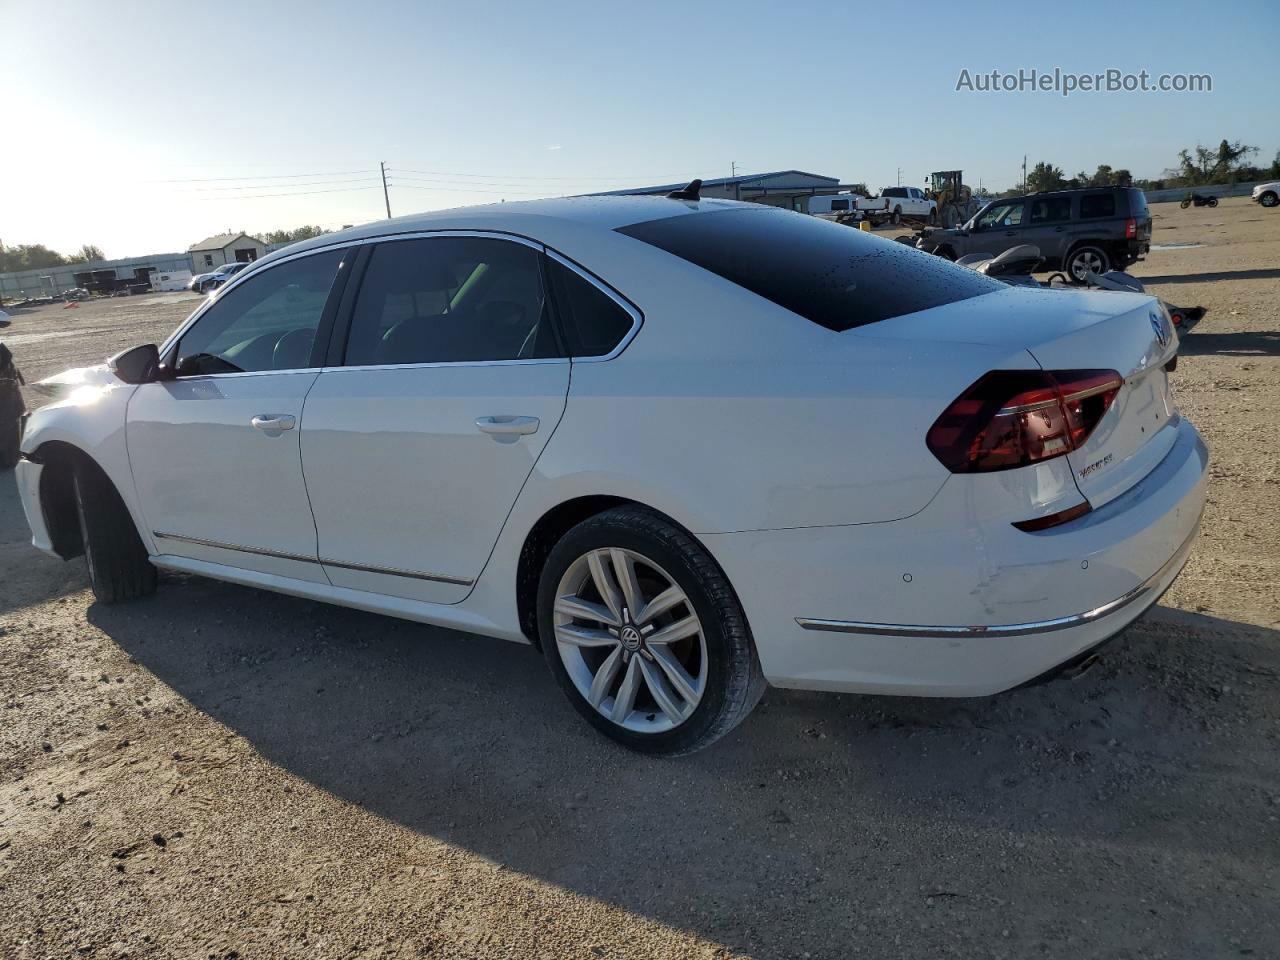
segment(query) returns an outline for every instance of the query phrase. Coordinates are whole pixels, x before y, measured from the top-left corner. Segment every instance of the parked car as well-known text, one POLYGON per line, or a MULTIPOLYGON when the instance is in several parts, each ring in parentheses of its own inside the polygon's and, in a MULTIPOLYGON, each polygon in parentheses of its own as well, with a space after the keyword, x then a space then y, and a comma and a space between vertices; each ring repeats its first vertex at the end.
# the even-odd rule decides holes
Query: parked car
POLYGON ((1255 186, 1252 192, 1251 199, 1265 207, 1271 208, 1280 205, 1280 181, 1273 181, 1255 186))
POLYGON ((1038 247, 1045 259, 1044 270, 1062 270, 1074 282, 1083 283, 1088 273, 1100 274, 1113 269, 1122 269, 1144 258, 1150 247, 1152 221, 1143 192, 1137 188, 1115 187, 1050 192, 993 200, 961 227, 950 230, 924 230, 917 243, 918 248, 953 260, 980 252, 993 257, 1011 248, 1028 243, 1038 247))
POLYGON ((698 197, 692 189, 671 197, 588 197, 465 208, 370 224, 296 244, 260 260, 199 307, 162 346, 144 345, 45 385, 77 388, 31 415, 16 479, 36 547, 66 559, 84 553, 94 594, 104 603, 137 598, 156 589, 156 568, 192 573, 538 646, 572 705, 598 730, 642 752, 692 752, 730 731, 748 714, 765 686, 950 698, 995 694, 1087 654, 1152 606, 1185 564, 1205 501, 1206 449, 1171 397, 1166 368, 1178 345, 1167 315, 1147 295, 1016 288, 904 246, 797 212, 698 197))
MULTIPOLYGON (((10 349, 0 341, 0 469, 5 470, 14 467, 18 460, 21 437, 26 416, 26 410, 21 388, 25 382, 13 359, 10 349)), ((11 320, 7 312, 0 310, 0 331, 10 326, 11 320)))
POLYGON ((216 289, 236 274, 247 267, 250 263, 235 261, 220 265, 211 272, 199 274, 192 278, 187 288, 196 292, 203 293, 216 289))

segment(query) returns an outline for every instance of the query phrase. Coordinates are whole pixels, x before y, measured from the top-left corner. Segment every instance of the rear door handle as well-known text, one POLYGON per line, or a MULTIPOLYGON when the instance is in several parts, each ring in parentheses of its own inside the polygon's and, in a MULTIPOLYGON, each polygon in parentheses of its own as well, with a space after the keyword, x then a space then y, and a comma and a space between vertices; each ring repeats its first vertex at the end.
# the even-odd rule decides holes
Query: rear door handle
POLYGON ((508 416, 479 417, 475 421, 476 427, 481 431, 491 435, 501 442, 513 442, 521 436, 533 434, 539 429, 540 423, 539 418, 531 416, 508 416))
POLYGON ((294 429, 296 422, 296 417, 292 415, 278 414, 264 414, 254 416, 251 420, 251 426, 268 434, 277 434, 283 431, 294 429))

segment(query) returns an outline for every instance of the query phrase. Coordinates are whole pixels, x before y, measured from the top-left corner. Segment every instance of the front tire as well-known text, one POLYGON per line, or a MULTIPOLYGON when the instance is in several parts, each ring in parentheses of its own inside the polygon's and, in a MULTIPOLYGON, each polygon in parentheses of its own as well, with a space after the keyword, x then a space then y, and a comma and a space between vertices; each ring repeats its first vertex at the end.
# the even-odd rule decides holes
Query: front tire
POLYGON ((1208 202, 1208 206, 1212 208, 1216 208, 1218 206, 1218 202, 1217 198, 1210 198, 1208 202))
POLYGON ((1068 257, 1065 266, 1065 271, 1073 283, 1083 285, 1086 281, 1086 274, 1090 272, 1100 275, 1110 269, 1110 260, 1105 251, 1095 246, 1082 246, 1072 251, 1068 257))
POLYGON ((765 683, 744 613, 723 571, 692 536, 658 514, 641 507, 618 507, 574 526, 551 551, 540 577, 537 609, 539 638, 551 672, 577 711, 601 733, 643 753, 677 756, 700 750, 731 731, 751 712, 764 690, 765 683))
POLYGON ((1280 204, 1280 195, 1273 191, 1266 191, 1259 199, 1260 204, 1264 207, 1271 208, 1275 207, 1280 204))
POLYGON ((126 506, 106 475, 94 463, 76 463, 74 475, 74 496, 91 587, 97 600, 108 604, 135 599, 154 593, 157 583, 157 571, 151 563, 126 506))

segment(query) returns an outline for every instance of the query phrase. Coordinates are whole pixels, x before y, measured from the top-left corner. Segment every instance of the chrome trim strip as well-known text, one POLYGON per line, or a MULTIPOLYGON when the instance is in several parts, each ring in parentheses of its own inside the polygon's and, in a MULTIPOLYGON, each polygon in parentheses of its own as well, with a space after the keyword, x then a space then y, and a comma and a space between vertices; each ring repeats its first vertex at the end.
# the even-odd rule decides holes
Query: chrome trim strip
POLYGON ((1185 562, 1199 529, 1199 519, 1190 535, 1168 561, 1158 570, 1144 581, 1121 596, 1089 611, 1073 615, 1047 620, 1005 625, 983 625, 961 626, 939 625, 902 625, 866 622, 795 618, 798 625, 804 629, 817 631, 903 637, 946 638, 964 637, 969 638, 1022 636, 1051 632, 1082 626, 1106 617, 1136 601, 1152 590, 1161 579, 1174 567, 1180 568, 1185 562))
POLYGON ((172 540, 196 545, 236 551, 255 555, 314 564, 318 562, 315 558, 270 549, 237 545, 219 541, 153 530, 152 534, 154 538, 172 540))
POLYGON ((279 559, 329 566, 350 570, 466 586, 474 584, 472 579, 351 563, 328 558, 309 557, 276 550, 232 544, 225 542, 153 530, 153 537, 198 545, 279 559))
POLYGON ((319 562, 323 565, 336 567, 349 570, 436 582, 440 582, 464 586, 469 586, 475 583, 472 579, 404 570, 396 568, 388 568, 344 562, 328 558, 320 558, 319 562))

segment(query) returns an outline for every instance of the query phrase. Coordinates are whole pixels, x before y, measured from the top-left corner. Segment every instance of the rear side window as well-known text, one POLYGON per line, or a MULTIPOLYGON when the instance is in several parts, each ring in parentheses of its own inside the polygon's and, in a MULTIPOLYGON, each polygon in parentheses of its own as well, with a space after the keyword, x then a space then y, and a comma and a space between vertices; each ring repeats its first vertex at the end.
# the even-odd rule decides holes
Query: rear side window
POLYGON ((633 320, 631 314, 595 285, 562 264, 548 257, 545 261, 556 307, 568 344, 569 355, 575 357, 605 356, 615 349, 632 328, 633 320))
POLYGON ((652 245, 711 272, 828 329, 840 331, 1000 290, 1000 282, 935 257, 839 224, 762 206, 757 209, 741 209, 681 215, 621 227, 617 231, 652 245))
POLYGON ((1144 218, 1150 215, 1144 192, 1138 189, 1131 189, 1126 192, 1129 198, 1130 212, 1131 216, 1137 218, 1144 218))
POLYGON ((842 210, 846 211, 850 209, 849 202, 848 200, 831 200, 830 209, 834 211, 837 210, 842 210))
POLYGON ((1087 195, 1081 196, 1081 219, 1091 219, 1115 216, 1115 196, 1112 192, 1103 194, 1087 195))
POLYGON ((446 236, 384 242, 373 250, 353 311, 345 361, 348 366, 538 359, 559 356, 558 344, 547 316, 541 278, 540 253, 522 244, 494 238, 446 236))
POLYGON ((1071 210, 1071 197, 1052 197, 1054 198, 1034 199, 1030 200, 1030 211, 1029 222, 1032 224, 1058 222, 1070 220, 1071 210))

